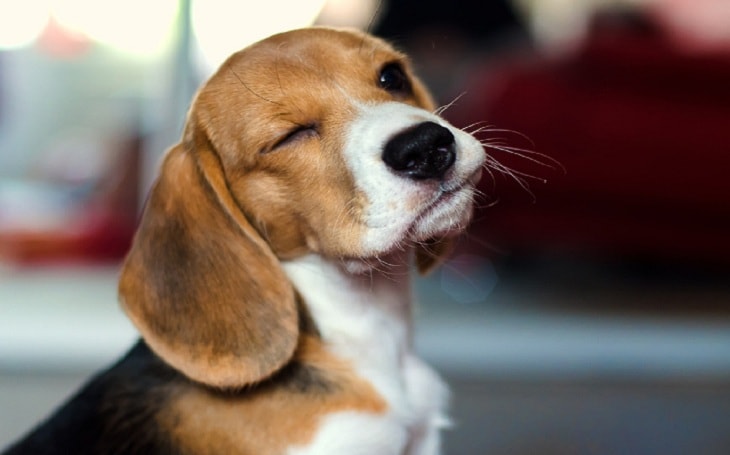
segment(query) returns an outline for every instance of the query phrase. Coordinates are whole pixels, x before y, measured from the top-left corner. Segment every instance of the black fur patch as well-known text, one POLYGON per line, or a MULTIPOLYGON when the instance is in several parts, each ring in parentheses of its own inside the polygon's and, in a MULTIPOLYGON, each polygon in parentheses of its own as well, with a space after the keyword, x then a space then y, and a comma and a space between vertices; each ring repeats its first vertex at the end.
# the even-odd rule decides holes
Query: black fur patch
POLYGON ((170 455, 178 453, 163 433, 159 431, 154 416, 166 403, 170 382, 187 380, 158 359, 143 342, 139 342, 125 357, 112 367, 94 378, 54 414, 25 437, 7 449, 4 455, 69 455, 124 455, 141 454, 170 455))
POLYGON ((315 367, 309 366, 295 361, 290 363, 286 366, 277 374, 273 380, 294 392, 304 394, 327 394, 332 393, 338 390, 338 386, 336 382, 332 381, 325 372, 315 367))
MULTIPOLYGON (((156 416, 167 404, 176 385, 187 387, 206 387, 191 381, 159 359, 143 341, 139 341, 124 358, 104 372, 93 378, 64 405, 25 437, 8 448, 3 455, 181 455, 181 449, 174 446, 168 434, 157 425, 156 416)), ((340 386, 325 371, 293 360, 270 378, 256 385, 239 390, 212 390, 214 394, 236 397, 276 387, 281 387, 293 393, 316 395, 323 395, 337 392, 340 386)))

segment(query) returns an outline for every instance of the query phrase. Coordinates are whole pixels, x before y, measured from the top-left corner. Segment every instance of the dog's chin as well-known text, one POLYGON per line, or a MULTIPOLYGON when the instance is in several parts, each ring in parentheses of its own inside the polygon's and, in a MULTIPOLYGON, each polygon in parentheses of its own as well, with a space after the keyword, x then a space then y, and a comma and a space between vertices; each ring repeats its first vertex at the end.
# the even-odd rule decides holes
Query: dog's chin
POLYGON ((387 268, 392 265, 407 263, 408 251, 415 245, 432 240, 456 236, 463 232, 471 219, 473 206, 474 190, 473 185, 468 184, 456 190, 444 193, 438 198, 426 206, 409 220, 403 220, 402 226, 396 230, 391 231, 391 235, 376 248, 358 255, 340 258, 340 262, 348 273, 357 274, 368 273, 373 270, 387 268))
POLYGON ((480 167, 465 181, 450 188, 442 188, 441 193, 436 199, 423 208, 412 223, 409 232, 412 241, 420 242, 436 238, 448 237, 457 235, 464 231, 471 219, 476 189, 476 185, 480 180, 482 172, 480 167))
POLYGON ((407 267, 409 263, 409 253, 407 248, 394 248, 393 250, 366 257, 355 258, 353 257, 343 258, 339 259, 343 269, 348 273, 352 275, 359 275, 368 274, 374 271, 390 272, 397 268, 407 267))
POLYGON ((457 235, 465 229, 471 219, 473 206, 474 186, 468 185, 455 191, 443 193, 439 198, 423 210, 414 221, 410 229, 409 240, 413 242, 420 242, 435 238, 449 237, 457 235))

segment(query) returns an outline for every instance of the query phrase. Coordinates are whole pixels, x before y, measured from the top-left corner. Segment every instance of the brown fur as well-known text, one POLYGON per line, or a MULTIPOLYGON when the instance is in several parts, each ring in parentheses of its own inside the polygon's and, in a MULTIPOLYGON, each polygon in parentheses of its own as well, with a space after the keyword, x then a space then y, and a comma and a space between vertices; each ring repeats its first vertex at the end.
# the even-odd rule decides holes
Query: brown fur
MULTIPOLYGON (((339 152, 344 144, 343 126, 353 115, 352 103, 388 101, 390 95, 377 87, 376 77, 383 64, 399 61, 409 72, 407 59, 384 42, 360 33, 315 28, 275 36, 233 55, 199 92, 190 111, 182 142, 168 153, 144 214, 132 248, 123 269, 119 287, 123 306, 154 352, 194 380, 219 387, 240 387, 267 378, 291 359, 298 340, 298 317, 293 292, 277 261, 311 253, 334 257, 358 257, 364 196, 358 194, 339 152), (296 149, 284 154, 272 149, 296 125, 307 125, 315 118, 321 140, 296 142, 296 149)), ((413 95, 400 101, 432 110, 433 102, 421 83, 412 77, 413 95)))
MULTIPOLYGON (((168 151, 152 190, 131 249, 123 265, 119 286, 122 307, 144 337, 122 360, 92 380, 58 412, 6 453, 14 455, 40 454, 280 454, 288 447, 310 443, 325 416, 344 410, 383 415, 389 406, 371 384, 359 376, 352 365, 328 351, 300 293, 289 281, 279 262, 313 253, 332 260, 358 258, 367 263, 361 240, 368 200, 357 189, 342 156, 346 126, 354 118, 356 104, 399 101, 430 110, 435 106, 404 56, 379 39, 357 32, 315 28, 279 34, 233 55, 200 90, 189 113, 182 140, 168 151), (388 92, 377 84, 382 68, 397 61, 407 74, 413 90, 388 92), (302 137, 282 142, 292 131, 317 121, 302 137)), ((428 242, 416 253, 419 270, 430 270, 446 251, 447 243, 440 239, 428 242)))
POLYGON ((162 425, 168 428, 177 447, 194 454, 210 454, 227 453, 264 455, 282 453, 286 447, 293 445, 304 445, 311 439, 321 418, 333 412, 351 410, 378 413, 385 411, 386 406, 371 385, 356 376, 348 365, 327 353, 316 338, 304 337, 297 352, 298 364, 306 366, 276 379, 276 385, 263 383, 254 389, 242 394, 219 392, 199 387, 186 387, 178 392, 164 414, 160 417, 162 425))
POLYGON ((215 157, 205 148, 197 148, 193 153, 178 146, 167 155, 161 176, 152 193, 132 249, 125 263, 120 282, 123 306, 150 346, 167 362, 195 380, 220 387, 237 386, 260 380, 282 367, 291 356, 296 346, 299 322, 292 289, 268 246, 253 229, 228 194, 215 157))

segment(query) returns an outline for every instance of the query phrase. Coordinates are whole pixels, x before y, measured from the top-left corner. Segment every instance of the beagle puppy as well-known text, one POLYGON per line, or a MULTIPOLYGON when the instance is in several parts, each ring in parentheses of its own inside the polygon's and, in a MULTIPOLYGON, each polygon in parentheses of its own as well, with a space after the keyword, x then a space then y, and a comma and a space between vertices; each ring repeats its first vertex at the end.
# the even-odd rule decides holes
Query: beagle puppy
POLYGON ((121 272, 119 288, 121 305, 143 338, 122 360, 90 381, 81 391, 36 430, 10 448, 5 454, 394 454, 423 455, 439 453, 439 430, 446 425, 447 386, 413 353, 409 276, 412 263, 423 273, 435 265, 470 219, 475 191, 486 158, 481 143, 438 116, 428 91, 412 72, 408 59, 381 40, 360 32, 311 27, 275 35, 232 55, 198 92, 191 107, 181 141, 167 152, 121 272))

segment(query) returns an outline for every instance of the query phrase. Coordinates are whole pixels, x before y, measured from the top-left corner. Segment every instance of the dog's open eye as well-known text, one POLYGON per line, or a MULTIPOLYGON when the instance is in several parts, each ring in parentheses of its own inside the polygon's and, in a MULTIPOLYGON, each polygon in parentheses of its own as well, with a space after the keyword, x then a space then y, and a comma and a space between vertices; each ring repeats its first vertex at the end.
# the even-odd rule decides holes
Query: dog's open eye
POLYGON ((379 75, 378 84, 380 87, 389 92, 402 95, 410 93, 411 89, 410 83, 401 65, 397 63, 389 63, 382 68, 379 75))
POLYGON ((269 150, 272 151, 277 149, 311 137, 319 135, 315 124, 305 124, 303 125, 299 125, 292 129, 274 142, 274 144, 269 150))

